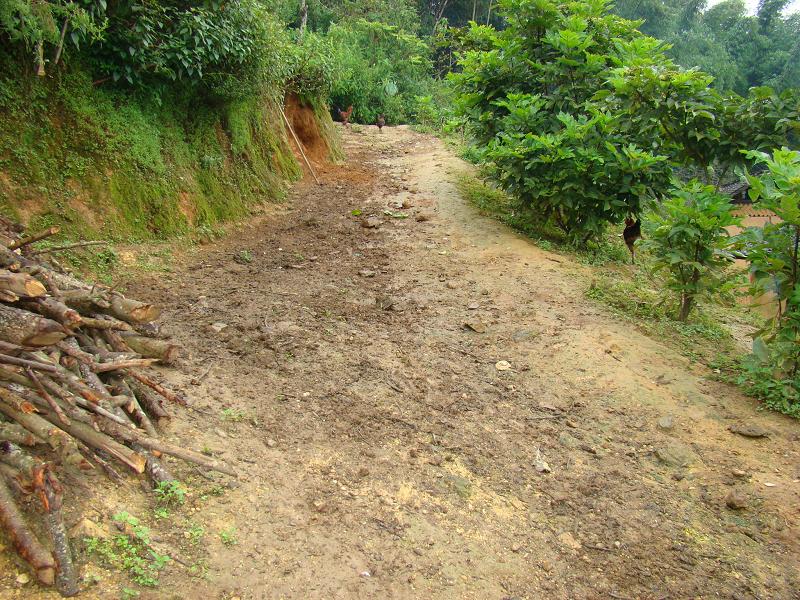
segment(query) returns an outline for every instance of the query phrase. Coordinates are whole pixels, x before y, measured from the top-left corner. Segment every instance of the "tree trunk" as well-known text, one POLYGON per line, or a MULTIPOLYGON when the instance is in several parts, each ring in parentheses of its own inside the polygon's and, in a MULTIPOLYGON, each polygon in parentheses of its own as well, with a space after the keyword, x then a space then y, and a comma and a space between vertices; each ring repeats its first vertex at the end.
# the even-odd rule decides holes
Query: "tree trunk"
POLYGON ((683 293, 682 297, 680 309, 678 319, 681 322, 686 322, 694 304, 694 297, 683 293))
POLYGON ((308 12, 307 0, 301 0, 300 9, 300 36, 302 37, 304 34, 307 26, 308 12))
POLYGON ((0 339, 13 343, 26 346, 45 346, 54 344, 66 337, 67 333, 62 325, 54 321, 29 312, 0 304, 0 339))

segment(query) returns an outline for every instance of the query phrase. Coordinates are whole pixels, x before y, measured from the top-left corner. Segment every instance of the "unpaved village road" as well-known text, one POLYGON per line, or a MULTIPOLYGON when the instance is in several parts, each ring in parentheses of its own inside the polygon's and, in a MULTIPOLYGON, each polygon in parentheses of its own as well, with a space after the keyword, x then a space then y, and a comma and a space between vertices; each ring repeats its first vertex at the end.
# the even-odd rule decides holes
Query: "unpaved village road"
MULTIPOLYGON (((307 180, 295 187, 286 206, 217 243, 180 258, 173 272, 149 275, 132 286, 133 295, 167 306, 167 331, 188 348, 184 368, 165 375, 190 389, 196 410, 175 419, 171 439, 224 457, 242 472, 238 483, 175 465, 193 492, 170 526, 154 525, 162 540, 195 569, 171 564, 156 591, 143 591, 141 598, 444 599, 800 599, 800 428, 795 421, 756 411, 754 403, 675 352, 638 333, 584 296, 592 269, 545 252, 498 223, 477 215, 457 194, 452 179, 467 167, 437 139, 400 128, 345 133, 347 164, 322 167, 320 187, 307 180), (727 430, 740 421, 769 429, 768 438, 748 439, 727 430), (747 502, 743 510, 728 509, 725 499, 734 488, 747 502), (383 221, 377 228, 362 226, 369 216, 383 221), (219 533, 231 533, 236 543, 225 544, 219 533), (217 334, 208 327, 214 322, 228 325, 217 334)), ((112 507, 148 512, 120 492, 109 490, 112 507)), ((116 597, 120 583, 105 579, 96 588, 99 597, 116 597)))

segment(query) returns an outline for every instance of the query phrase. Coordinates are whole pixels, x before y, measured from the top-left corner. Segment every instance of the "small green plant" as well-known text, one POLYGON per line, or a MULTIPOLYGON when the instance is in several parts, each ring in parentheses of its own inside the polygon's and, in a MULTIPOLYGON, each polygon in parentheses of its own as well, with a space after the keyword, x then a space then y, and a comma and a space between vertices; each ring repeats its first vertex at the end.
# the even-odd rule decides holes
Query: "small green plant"
POLYGON ((153 511, 155 518, 161 520, 169 518, 171 514, 169 508, 158 506, 153 511))
POLYGON ((677 187, 672 197, 662 203, 650 219, 649 236, 643 245, 654 257, 653 273, 662 273, 667 287, 679 296, 678 320, 683 322, 687 320, 699 297, 711 297, 720 292, 727 280, 725 268, 731 264, 732 256, 730 251, 731 241, 726 227, 737 225, 740 221, 732 215, 732 207, 729 199, 715 192, 713 187, 705 186, 694 180, 688 184, 677 187))
POLYGON ((252 253, 248 250, 242 250, 234 255, 234 260, 241 264, 248 264, 253 262, 253 257, 252 253))
POLYGON ((193 523, 186 533, 188 538, 191 543, 195 545, 199 544, 205 534, 205 529, 200 525, 196 523, 193 523))
POLYGON ((185 486, 179 482, 174 480, 170 481, 159 482, 155 488, 154 493, 159 507, 168 509, 178 507, 184 504, 186 500, 187 490, 185 486))
POLYGON ((240 409, 226 408, 221 411, 222 416, 223 420, 233 422, 238 422, 243 421, 246 415, 244 411, 240 409))
POLYGON ((232 546, 237 544, 238 542, 236 535, 236 530, 234 527, 230 527, 221 531, 219 536, 223 544, 227 546, 232 546))
POLYGON ((103 539, 91 537, 86 539, 86 548, 88 553, 97 555, 106 564, 111 567, 127 571, 133 581, 138 584, 147 587, 156 587, 158 583, 159 572, 164 568, 170 559, 165 555, 160 554, 151 548, 150 533, 149 529, 141 524, 139 520, 126 512, 121 512, 113 516, 114 521, 122 525, 128 531, 117 535, 110 539, 103 539))
POLYGON ((122 588, 120 595, 122 600, 132 600, 140 596, 140 592, 136 590, 129 588, 122 588))

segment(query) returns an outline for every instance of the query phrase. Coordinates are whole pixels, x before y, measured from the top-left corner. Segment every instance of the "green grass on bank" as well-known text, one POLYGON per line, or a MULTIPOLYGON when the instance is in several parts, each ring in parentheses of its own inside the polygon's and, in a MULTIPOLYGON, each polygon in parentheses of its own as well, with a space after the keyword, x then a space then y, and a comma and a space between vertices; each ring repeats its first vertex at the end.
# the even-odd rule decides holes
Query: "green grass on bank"
MULTIPOLYGON (((123 92, 97 85, 78 66, 45 79, 18 76, 15 62, 0 57, 0 213, 24 222, 31 230, 59 224, 63 234, 55 242, 79 239, 108 239, 126 243, 167 239, 184 236, 203 238, 221 224, 247 217, 261 202, 281 200, 289 183, 303 173, 285 137, 278 104, 270 98, 283 96, 264 90, 264 94, 219 105, 200 101, 189 91, 162 87, 159 91, 123 92)), ((329 115, 322 107, 312 107, 331 146, 337 148, 329 115)))

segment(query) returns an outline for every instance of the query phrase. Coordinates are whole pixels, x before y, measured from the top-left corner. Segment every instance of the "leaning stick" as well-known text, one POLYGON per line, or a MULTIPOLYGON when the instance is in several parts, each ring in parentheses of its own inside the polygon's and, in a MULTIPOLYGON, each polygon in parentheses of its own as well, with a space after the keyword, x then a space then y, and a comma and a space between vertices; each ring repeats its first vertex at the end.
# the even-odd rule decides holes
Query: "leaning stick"
POLYGON ((30 236, 22 238, 7 247, 12 251, 35 242, 57 234, 61 229, 58 227, 51 227, 47 229, 30 236))
POLYGON ((61 408, 50 395, 44 387, 39 379, 31 368, 27 368, 26 373, 28 377, 35 386, 39 394, 47 403, 62 423, 66 425, 70 425, 70 419, 65 414, 61 408))
POLYGON ((280 111, 284 120, 295 141, 306 164, 310 170, 317 184, 320 185, 320 182, 311 164, 304 151, 303 147, 293 129, 289 121, 284 112, 281 106, 280 111))
POLYGON ((103 245, 108 245, 108 241, 84 241, 65 245, 46 248, 33 251, 28 254, 28 256, 34 256, 47 253, 64 251, 76 248, 83 247, 103 245))
POLYGON ((128 375, 145 385, 151 388, 156 392, 165 398, 170 401, 184 406, 187 404, 185 399, 182 398, 177 394, 165 388, 153 380, 135 371, 128 371, 128 375))

